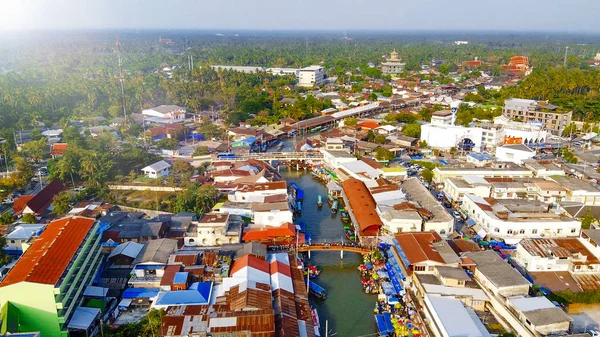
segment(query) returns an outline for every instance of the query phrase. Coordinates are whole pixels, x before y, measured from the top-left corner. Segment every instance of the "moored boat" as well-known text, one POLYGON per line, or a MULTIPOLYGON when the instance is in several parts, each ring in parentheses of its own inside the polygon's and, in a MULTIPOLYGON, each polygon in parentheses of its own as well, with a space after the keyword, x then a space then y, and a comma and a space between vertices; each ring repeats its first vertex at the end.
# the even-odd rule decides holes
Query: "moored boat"
POLYGON ((355 233, 352 229, 346 229, 344 230, 346 238, 349 240, 354 241, 356 240, 355 233))
POLYGON ((322 199, 321 195, 318 195, 317 198, 317 205, 320 209, 323 205, 322 199))
POLYGON ((338 200, 334 200, 332 205, 331 206, 331 212, 332 214, 336 214, 338 210, 338 200))
POLYGON ((330 207, 333 204, 334 200, 335 200, 331 194, 328 194, 327 197, 327 201, 330 207))
POLYGON ((327 295, 327 293, 325 289, 314 282, 313 281, 309 281, 309 293, 316 297, 320 299, 326 299, 327 295))
POLYGON ((350 220, 348 213, 345 209, 340 209, 340 213, 343 223, 348 223, 350 220))

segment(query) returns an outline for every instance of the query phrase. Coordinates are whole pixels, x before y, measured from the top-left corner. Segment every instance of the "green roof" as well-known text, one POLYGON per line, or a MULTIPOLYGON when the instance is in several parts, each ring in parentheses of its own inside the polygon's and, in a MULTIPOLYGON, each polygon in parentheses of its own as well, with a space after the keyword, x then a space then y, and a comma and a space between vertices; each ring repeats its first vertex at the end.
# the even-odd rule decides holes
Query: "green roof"
POLYGON ((107 305, 107 302, 99 299, 91 299, 86 302, 85 307, 93 308, 97 308, 101 310, 104 314, 105 309, 107 305))

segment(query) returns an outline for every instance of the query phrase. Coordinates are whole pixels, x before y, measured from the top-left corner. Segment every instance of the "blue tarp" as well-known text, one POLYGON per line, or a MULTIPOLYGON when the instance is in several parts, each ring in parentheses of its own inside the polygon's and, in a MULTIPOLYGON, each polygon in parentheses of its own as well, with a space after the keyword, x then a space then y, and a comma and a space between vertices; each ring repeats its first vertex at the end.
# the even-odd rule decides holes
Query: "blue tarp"
POLYGON ((439 161, 442 165, 447 166, 448 164, 448 162, 444 160, 439 160, 439 161))
POLYGON ((373 268, 373 264, 371 262, 367 262, 366 261, 365 266, 367 269, 368 270, 372 270, 373 268))
POLYGON ((471 227, 472 226, 476 224, 474 220, 472 219, 467 219, 467 221, 465 222, 467 226, 471 227))
POLYGON ((391 319, 391 316, 389 312, 384 312, 383 315, 383 317, 387 332, 390 333, 390 334, 395 332, 391 319))
POLYGON ((126 299, 130 299, 151 298, 156 297, 158 294, 160 289, 158 288, 127 288, 123 293, 123 294, 122 298, 126 299))
POLYGON ((375 315, 375 318, 378 330, 380 334, 380 336, 388 336, 388 334, 384 319, 382 315, 375 315))
POLYGON ((386 271, 382 269, 382 270, 377 271, 377 273, 380 279, 389 279, 390 277, 390 275, 386 271))
POLYGON ((396 293, 392 283, 388 282, 382 282, 381 284, 384 294, 388 296, 395 295, 396 293))

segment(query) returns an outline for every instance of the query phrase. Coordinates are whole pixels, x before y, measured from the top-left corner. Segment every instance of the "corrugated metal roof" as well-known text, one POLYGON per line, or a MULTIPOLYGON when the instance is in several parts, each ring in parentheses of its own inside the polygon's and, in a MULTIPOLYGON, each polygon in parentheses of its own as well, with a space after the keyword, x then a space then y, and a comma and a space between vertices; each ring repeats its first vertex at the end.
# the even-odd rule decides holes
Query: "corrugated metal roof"
POLYGON ((350 178, 342 183, 342 187, 347 198, 350 204, 350 207, 358 223, 361 236, 375 236, 382 225, 381 220, 377 214, 376 209, 376 204, 367 187, 362 181, 354 178, 350 178))
POLYGON ((94 219, 79 217, 71 217, 54 221, 49 224, 44 232, 33 243, 2 282, 0 283, 0 287, 25 281, 35 283, 52 284, 56 284, 72 259, 77 251, 83 240, 95 223, 94 219))

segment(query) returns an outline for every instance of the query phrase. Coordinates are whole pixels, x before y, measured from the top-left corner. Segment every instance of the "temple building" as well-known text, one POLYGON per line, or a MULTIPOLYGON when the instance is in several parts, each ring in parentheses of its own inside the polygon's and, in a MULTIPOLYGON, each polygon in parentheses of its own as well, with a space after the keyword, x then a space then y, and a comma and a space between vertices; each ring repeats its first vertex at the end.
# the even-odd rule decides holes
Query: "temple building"
POLYGON ((383 62, 382 65, 382 70, 383 74, 389 75, 398 74, 402 72, 404 70, 406 63, 401 62, 398 52, 394 49, 390 54, 390 58, 387 59, 387 62, 383 62))

